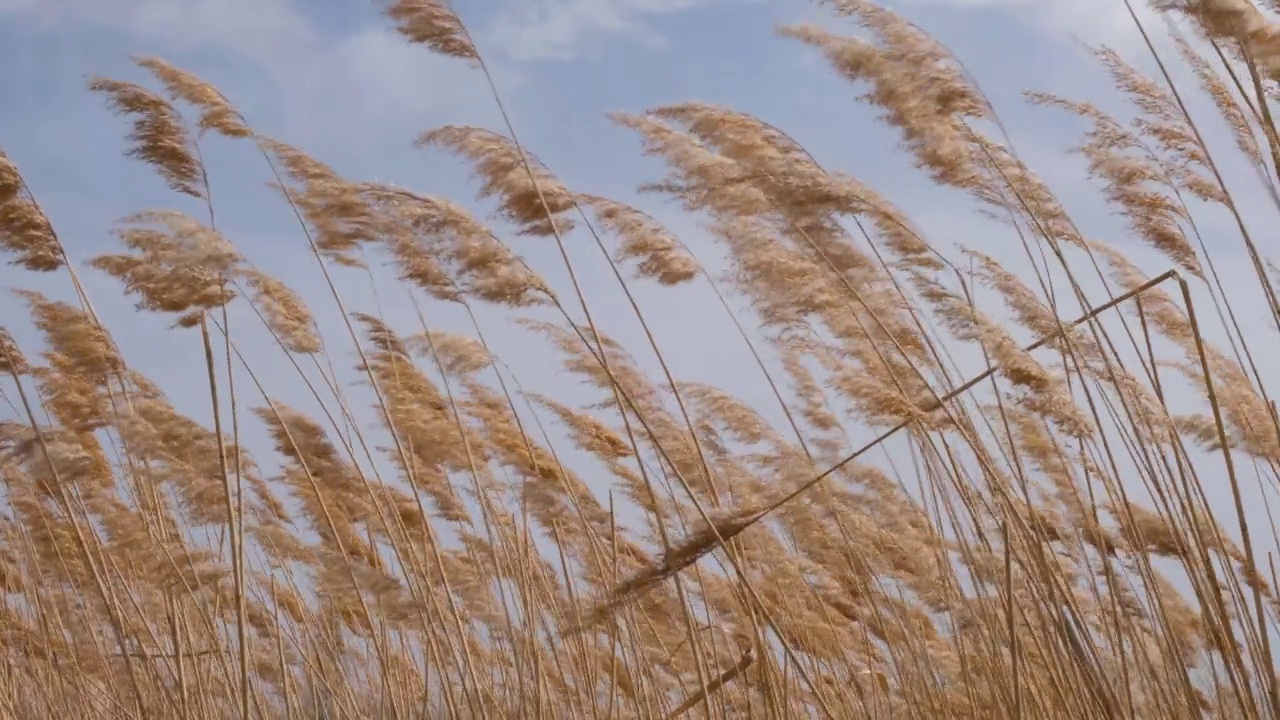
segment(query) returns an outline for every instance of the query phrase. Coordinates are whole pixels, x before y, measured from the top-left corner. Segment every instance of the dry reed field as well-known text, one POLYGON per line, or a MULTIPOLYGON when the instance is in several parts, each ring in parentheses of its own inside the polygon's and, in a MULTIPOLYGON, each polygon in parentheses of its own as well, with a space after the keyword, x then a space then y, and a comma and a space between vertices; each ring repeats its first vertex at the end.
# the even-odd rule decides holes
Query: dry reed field
POLYGON ((479 199, 440 197, 390 183, 342 176, 321 159, 259 131, 218 88, 158 57, 137 57, 131 78, 91 77, 87 88, 124 123, 123 152, 159 175, 183 209, 122 208, 110 253, 82 257, 12 160, 0 151, 0 235, 8 306, 32 328, 0 330, 0 718, 437 718, 1234 719, 1280 717, 1278 534, 1269 509, 1280 481, 1280 415, 1272 398, 1280 323, 1274 227, 1280 208, 1280 2, 1154 0, 1154 13, 1126 6, 1156 72, 1146 74, 1106 47, 1091 53, 1133 115, 1029 88, 1025 101, 1084 127, 1075 153, 1142 260, 1086 233, 1009 138, 988 97, 956 56, 900 14, 865 0, 825 1, 820 22, 776 29, 879 114, 925 177, 998 223, 1019 267, 988 252, 993 242, 929 237, 868 178, 825 165, 778 127, 730 107, 692 101, 612 115, 661 170, 642 190, 701 222, 708 242, 688 244, 644 209, 567 185, 524 144, 481 47, 445 0, 387 0, 379 8, 402 42, 444 57, 493 95, 499 127, 439 126, 403 143, 469 167, 479 199), (218 184, 236 182, 206 169, 211 145, 251 148, 294 223, 299 269, 326 289, 320 306, 254 264, 254 247, 220 231, 218 184), (646 297, 697 285, 740 346, 739 362, 764 403, 675 374, 646 297), (207 412, 194 418, 132 365, 87 289, 92 274, 169 327, 160 342, 198 347, 202 363, 182 370, 207 412), (518 331, 558 359, 564 395, 525 386, 521 358, 494 352, 491 339, 518 331), (621 302, 607 315, 583 288, 586 256, 621 302), (276 390, 286 379, 262 366, 266 355, 305 391, 306 408, 276 390), (625 348, 602 319, 623 314, 642 330, 625 348), (1267 204, 1246 212, 1236 185, 1262 187, 1267 204), (533 245, 560 264, 553 278, 527 261, 533 245), (441 329, 433 319, 446 310, 470 323, 465 333, 441 329), (379 304, 349 303, 348 287, 373 285, 379 304), (22 288, 33 277, 65 289, 65 300, 22 288), (1227 127, 1226 142, 1209 142, 1205 122, 1227 127), (1228 274, 1218 264, 1227 251, 1247 259, 1228 274), (1232 292, 1247 287, 1260 299, 1242 306, 1232 292), (388 321, 391 303, 416 323, 388 321), (1201 232, 1210 215, 1229 233, 1201 232))

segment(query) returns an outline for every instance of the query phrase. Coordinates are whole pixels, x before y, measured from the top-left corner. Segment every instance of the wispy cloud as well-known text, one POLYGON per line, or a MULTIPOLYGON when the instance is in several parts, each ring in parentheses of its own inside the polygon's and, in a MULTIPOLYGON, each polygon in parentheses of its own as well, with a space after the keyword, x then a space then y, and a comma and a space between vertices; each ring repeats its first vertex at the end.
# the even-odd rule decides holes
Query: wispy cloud
MULTIPOLYGON (((1019 20, 1050 41, 1068 42, 1074 39, 1091 44, 1101 44, 1123 49, 1142 40, 1122 0, 898 0, 888 4, 900 6, 909 12, 923 5, 943 5, 966 11, 983 12, 1019 20)), ((1143 21, 1160 22, 1144 2, 1135 2, 1133 7, 1143 21)))
POLYGON ((716 0, 516 0, 497 16, 487 34, 493 46, 515 60, 569 60, 585 50, 617 42, 660 42, 661 38, 651 23, 654 18, 678 13, 716 0))
POLYGON ((211 50, 269 63, 304 48, 313 47, 316 39, 314 29, 293 0, 185 0, 179 3, 166 0, 59 0, 53 3, 42 0, 0 0, 0 13, 12 13, 21 19, 47 26, 80 25, 106 27, 138 38, 192 51, 211 50))
MULTIPOLYGON (((360 13, 358 22, 346 25, 331 12, 298 0, 192 0, 176 3, 169 0, 62 0, 55 2, 0 0, 0 18, 9 17, 14 24, 56 39, 81 34, 88 42, 61 46, 64 60, 54 72, 65 76, 51 78, 47 67, 40 82, 65 92, 71 102, 78 102, 79 81, 88 73, 115 72, 127 53, 158 53, 214 82, 262 129, 306 145, 329 144, 341 151, 392 138, 401 147, 416 130, 438 123, 470 121, 492 101, 460 63, 405 44, 375 12, 360 13)), ((496 69, 509 88, 519 81, 500 64, 496 69)))

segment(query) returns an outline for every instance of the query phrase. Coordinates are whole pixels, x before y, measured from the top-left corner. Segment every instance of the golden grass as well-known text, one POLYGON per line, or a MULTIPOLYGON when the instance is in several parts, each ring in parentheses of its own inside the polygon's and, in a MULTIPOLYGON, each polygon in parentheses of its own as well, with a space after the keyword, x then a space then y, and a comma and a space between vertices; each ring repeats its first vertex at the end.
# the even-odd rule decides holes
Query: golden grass
POLYGON ((442 0, 396 0, 383 5, 405 40, 470 65, 502 108, 503 128, 442 127, 416 141, 467 160, 497 218, 489 225, 452 200, 345 177, 296 148, 259 134, 218 89, 156 57, 135 60, 162 91, 107 78, 88 84, 133 125, 126 154, 151 166, 173 190, 202 202, 206 218, 160 209, 129 214, 114 230, 124 249, 87 263, 117 279, 140 311, 172 318, 176 338, 199 335, 205 367, 190 370, 211 411, 213 428, 182 415, 157 386, 130 367, 86 293, 67 250, 14 164, 0 153, 0 247, 23 272, 68 274, 75 303, 20 292, 43 346, 22 348, 0 328, 0 388, 12 415, 0 422, 1 718, 149 718, 1277 718, 1275 527, 1249 526, 1244 487, 1252 476, 1265 500, 1280 479, 1280 419, 1263 378, 1270 339, 1245 336, 1224 286, 1256 282, 1278 332, 1280 315, 1270 262, 1225 181, 1218 157, 1239 151, 1280 211, 1280 137, 1269 109, 1280 83, 1280 24, 1245 0, 1165 0, 1155 3, 1193 33, 1171 58, 1147 44, 1160 73, 1147 78, 1106 48, 1095 54, 1137 116, 1127 123, 1084 101, 1035 92, 1028 100, 1074 115, 1090 127, 1079 149, 1108 203, 1162 262, 1147 273, 1114 247, 1089 237, 1010 144, 990 102, 948 50, 898 15, 863 0, 833 0, 831 23, 780 28, 780 33, 816 50, 879 111, 929 178, 1007 222, 1032 271, 1018 274, 979 249, 944 250, 868 183, 824 166, 782 130, 733 109, 693 101, 615 117, 667 171, 646 188, 706 220, 731 271, 709 273, 691 247, 642 209, 566 186, 524 147, 468 29, 442 0), (202 148, 210 134, 257 149, 332 295, 347 338, 324 338, 305 300, 220 233, 202 148), (726 389, 676 378, 635 285, 706 285, 741 338, 772 406, 766 413, 726 389), (590 408, 521 386, 519 359, 494 355, 476 307, 504 309, 563 356, 563 370, 602 399, 590 408), (648 368, 609 335, 582 289, 576 252, 599 252, 658 364, 648 368), (314 418, 284 403, 238 342, 227 307, 248 307, 321 409, 314 418), (393 328, 379 311, 348 308, 340 284, 376 264, 392 263, 421 328, 393 328), (1254 275, 1223 279, 1196 219, 1211 212, 1231 218, 1254 275), (1221 113, 1235 147, 1211 152, 1185 101, 1203 96, 1221 113), (543 279, 507 239, 555 244, 564 282, 543 279), (469 335, 431 328, 428 309, 458 307, 473 324, 469 335), (339 379, 348 348, 358 356, 358 383, 339 379), (1230 496, 1234 513, 1212 513, 1210 495, 1230 496), (254 437, 276 457, 253 457, 254 437))

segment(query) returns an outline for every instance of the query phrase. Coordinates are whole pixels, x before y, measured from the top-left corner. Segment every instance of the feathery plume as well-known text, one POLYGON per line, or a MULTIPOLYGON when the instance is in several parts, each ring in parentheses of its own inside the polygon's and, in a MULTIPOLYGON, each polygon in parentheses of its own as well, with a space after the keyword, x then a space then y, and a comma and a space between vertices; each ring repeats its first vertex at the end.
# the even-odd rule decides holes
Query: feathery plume
POLYGON ((224 305, 235 297, 227 285, 242 259, 229 242, 216 232, 182 213, 171 211, 153 211, 127 217, 115 233, 135 255, 105 255, 94 259, 91 264, 123 281, 128 293, 140 296, 138 308, 179 314, 178 327, 195 326, 201 312, 224 305))
POLYGON ((410 42, 424 45, 433 51, 451 57, 478 62, 479 56, 463 23, 445 0, 391 0, 383 12, 396 23, 397 31, 410 42))
POLYGON ((29 195, 25 184, 16 166, 6 154, 0 151, 0 247, 17 255, 12 263, 33 271, 49 272, 60 268, 64 263, 64 255, 48 218, 29 195))
POLYGON ((649 215, 631 206, 602 197, 586 195, 582 198, 594 211, 600 224, 618 235, 621 239, 616 258, 620 261, 631 259, 638 260, 636 271, 638 276, 653 279, 663 285, 674 285, 686 282, 696 277, 700 269, 696 261, 681 242, 649 215))
POLYGON ((363 261, 355 256, 361 245, 379 240, 392 234, 389 220, 376 211, 364 196, 361 185, 347 181, 331 168, 295 147, 269 138, 259 138, 262 147, 280 162, 293 185, 274 185, 299 212, 308 225, 317 251, 337 264, 349 267, 364 267, 363 261))
POLYGON ((276 333, 289 351, 301 354, 319 353, 322 348, 313 317, 301 299, 284 283, 254 268, 245 267, 240 270, 240 274, 254 291, 254 301, 260 308, 272 331, 276 333))
POLYGON ((424 288, 440 299, 451 300, 457 298, 458 289, 488 302, 520 307, 544 304, 553 297, 550 288, 528 265, 464 208, 449 200, 417 195, 406 191, 396 191, 390 194, 384 188, 373 191, 383 200, 390 198, 403 221, 409 225, 415 237, 396 242, 394 253, 401 262, 402 274, 424 281, 424 288), (446 260, 457 281, 457 286, 438 270, 437 260, 446 260))
POLYGON ((463 376, 473 374, 491 365, 493 361, 488 351, 481 342, 468 336, 432 330, 405 338, 406 345, 421 355, 436 358, 445 372, 452 376, 463 376))
POLYGON ((188 71, 176 67, 158 57, 134 57, 135 64, 150 71, 164 86, 172 98, 182 100, 198 109, 201 115, 198 125, 202 131, 213 131, 230 138, 250 138, 253 134, 240 114, 217 88, 188 71))
POLYGON ((27 373, 30 369, 16 342, 8 330, 0 327, 0 372, 12 373, 21 375, 27 373))
POLYGON ((416 144, 421 147, 435 144, 472 161, 475 174, 482 180, 480 198, 498 198, 503 215, 518 227, 521 235, 550 237, 557 232, 566 233, 573 227, 572 221, 559 216, 574 207, 574 196, 535 158, 519 149, 510 139, 492 131, 470 126, 447 126, 422 134, 416 144))
POLYGON ((822 51, 832 65, 849 80, 869 83, 872 89, 861 98, 884 111, 885 122, 902 131, 905 142, 923 168, 928 169, 937 181, 957 187, 972 187, 977 180, 977 156, 971 144, 972 132, 965 122, 990 116, 989 106, 967 79, 954 58, 937 41, 895 13, 864 0, 836 0, 836 13, 853 17, 873 35, 878 44, 851 37, 841 36, 814 24, 784 26, 778 30, 783 36, 793 38, 822 51))
POLYGON ((136 84, 103 78, 92 78, 88 85, 89 90, 107 95, 109 107, 117 114, 133 117, 133 129, 129 137, 132 145, 127 154, 151 165, 175 191, 199 198, 204 196, 201 166, 194 151, 194 146, 181 115, 162 97, 136 84))
POLYGON ((1211 99, 1230 128, 1238 148, 1258 167, 1266 168, 1259 144, 1249 117, 1233 93, 1204 58, 1183 37, 1177 37, 1177 44, 1180 52, 1192 69, 1205 92, 1211 99))

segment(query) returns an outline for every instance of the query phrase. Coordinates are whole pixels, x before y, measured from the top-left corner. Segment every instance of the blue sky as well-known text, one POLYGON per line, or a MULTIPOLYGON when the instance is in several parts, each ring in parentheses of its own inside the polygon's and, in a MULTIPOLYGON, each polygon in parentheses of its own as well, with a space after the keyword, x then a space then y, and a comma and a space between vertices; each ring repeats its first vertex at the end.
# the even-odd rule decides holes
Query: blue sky
MULTIPOLYGON (((391 180, 460 199, 470 198, 459 166, 449 158, 410 148, 416 134, 443 124, 466 123, 498 128, 500 119, 476 72, 398 41, 370 2, 274 0, 0 0, 0 145, 14 158, 58 225, 74 258, 87 258, 111 246, 104 230, 126 212, 179 203, 147 169, 122 157, 125 128, 83 85, 90 73, 140 80, 127 55, 155 53, 214 82, 262 132, 293 143, 354 178, 391 180)), ((901 203, 920 194, 921 177, 894 147, 894 136, 853 100, 857 90, 835 78, 817 53, 773 35, 777 23, 824 17, 826 12, 806 2, 753 2, 749 0, 496 0, 457 4, 493 66, 521 137, 570 187, 627 199, 639 183, 656 178, 660 166, 639 156, 636 139, 603 117, 610 110, 634 111, 690 98, 726 104, 766 119, 791 133, 826 163, 855 173, 901 203)), ((1083 86, 1097 75, 1082 67, 1070 37, 1052 23, 1062 4, 907 2, 903 10, 954 47, 985 83, 1017 131, 1022 88, 1083 86)), ((207 153, 224 231, 268 267, 297 258, 298 242, 282 203, 262 189, 265 168, 251 152, 214 142, 207 153)), ((1037 112, 1034 123, 1059 123, 1066 143, 1071 128, 1054 113, 1037 112)), ((966 214, 962 202, 947 210, 966 214)))
MULTIPOLYGON (((368 0, 0 0, 0 147, 16 161, 78 262, 116 248, 107 231, 116 219, 138 210, 175 207, 199 211, 168 191, 149 169, 123 157, 126 125, 83 87, 90 74, 142 81, 128 55, 160 55, 216 84, 260 131, 296 145, 352 178, 386 180, 469 202, 474 188, 453 158, 411 148, 415 135, 443 124, 473 124, 502 129, 492 100, 475 70, 402 43, 368 0)), ((571 188, 632 201, 638 184, 657 179, 662 168, 640 156, 637 140, 604 115, 694 99, 725 104, 756 115, 788 131, 828 166, 857 175, 906 209, 939 247, 967 244, 1014 263, 1021 253, 1012 234, 979 218, 965 199, 933 190, 896 147, 896 137, 855 101, 859 90, 837 79, 817 53, 772 33, 777 23, 832 17, 817 4, 798 0, 478 0, 456 4, 492 66, 521 138, 571 188)), ((1019 98, 1024 89, 1053 90, 1115 106, 1104 77, 1079 43, 1108 43, 1145 68, 1145 53, 1118 0, 901 0, 888 3, 939 37, 963 59, 993 97, 1023 156, 1059 193, 1089 233, 1121 239, 1123 227, 1106 216, 1078 161, 1062 154, 1083 128, 1054 111, 1026 107, 1019 98)), ((319 316, 332 316, 332 305, 285 205, 266 189, 267 170, 250 149, 213 139, 206 148, 221 230, 257 264, 301 291, 319 316)), ((742 345, 706 290, 660 291, 641 286, 641 298, 681 379, 718 383, 759 403, 768 402, 742 345)), ((209 417, 203 396, 183 387, 200 355, 197 336, 164 329, 166 320, 137 317, 113 280, 86 270, 92 296, 135 366, 172 391, 176 405, 198 418, 209 417)), ((530 339, 494 313, 484 316, 498 349, 530 388, 563 397, 553 355, 527 349, 530 339)), ((604 325, 640 355, 643 343, 592 247, 579 240, 573 247, 604 325)), ((272 390, 306 410, 284 361, 268 350, 252 355, 260 373, 281 383, 272 390)), ((561 289, 564 276, 547 241, 516 238, 513 245, 561 289)), ((0 270, 0 288, 32 287, 69 299, 64 277, 38 277, 9 268, 0 270)), ((695 221, 650 197, 639 201, 701 251, 701 234, 695 221)), ((367 281, 353 274, 343 281, 349 299, 359 310, 373 307, 367 281)), ((268 342, 245 315, 235 317, 236 334, 247 349, 268 342)), ((383 306, 407 333, 417 328, 392 289, 383 306)), ((33 336, 5 299, 0 320, 23 339, 33 336)), ((1219 259, 1226 268, 1245 268, 1238 251, 1228 250, 1219 259)), ((324 334, 342 347, 340 327, 329 317, 324 334)), ((437 318, 445 329, 463 329, 454 313, 437 318)), ((1245 177, 1242 197, 1259 197, 1245 177)))

